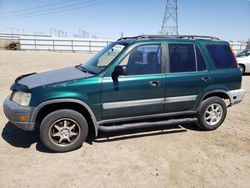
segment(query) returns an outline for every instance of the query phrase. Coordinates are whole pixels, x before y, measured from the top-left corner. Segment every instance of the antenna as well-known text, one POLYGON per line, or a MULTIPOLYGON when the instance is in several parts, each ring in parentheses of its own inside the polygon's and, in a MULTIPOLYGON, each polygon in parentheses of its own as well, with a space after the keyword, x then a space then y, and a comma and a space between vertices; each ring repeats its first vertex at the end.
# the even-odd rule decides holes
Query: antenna
POLYGON ((160 33, 163 35, 178 35, 178 5, 177 1, 179 0, 167 0, 167 2, 164 15, 161 31, 160 33))

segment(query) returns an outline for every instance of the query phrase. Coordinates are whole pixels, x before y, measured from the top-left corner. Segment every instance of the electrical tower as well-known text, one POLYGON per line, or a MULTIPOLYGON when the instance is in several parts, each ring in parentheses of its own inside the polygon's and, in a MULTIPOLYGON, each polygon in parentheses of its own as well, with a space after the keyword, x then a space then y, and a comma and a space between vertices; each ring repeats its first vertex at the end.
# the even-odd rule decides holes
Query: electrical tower
POLYGON ((50 34, 55 37, 67 37, 67 32, 65 31, 59 30, 54 28, 50 28, 50 34))
POLYGON ((167 3, 164 15, 161 31, 160 33, 163 35, 178 35, 178 5, 177 1, 179 0, 167 0, 167 3))

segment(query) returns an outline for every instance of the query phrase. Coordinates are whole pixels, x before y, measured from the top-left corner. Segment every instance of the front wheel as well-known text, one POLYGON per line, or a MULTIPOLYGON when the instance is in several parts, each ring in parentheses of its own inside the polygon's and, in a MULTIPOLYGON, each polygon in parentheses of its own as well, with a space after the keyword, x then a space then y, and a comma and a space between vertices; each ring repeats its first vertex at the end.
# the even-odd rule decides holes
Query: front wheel
POLYGON ((198 120, 199 120, 198 124, 201 129, 206 131, 213 130, 217 129, 224 121, 226 117, 227 112, 227 108, 225 103, 224 100, 218 97, 211 97, 201 102, 198 112, 198 120))
POLYGON ((64 109, 62 110, 58 110, 47 115, 43 120, 40 127, 40 138, 42 142, 46 147, 52 151, 57 152, 65 152, 74 150, 82 146, 82 144, 85 140, 87 138, 88 132, 88 126, 87 122, 83 116, 79 113, 73 110, 70 110, 64 109))

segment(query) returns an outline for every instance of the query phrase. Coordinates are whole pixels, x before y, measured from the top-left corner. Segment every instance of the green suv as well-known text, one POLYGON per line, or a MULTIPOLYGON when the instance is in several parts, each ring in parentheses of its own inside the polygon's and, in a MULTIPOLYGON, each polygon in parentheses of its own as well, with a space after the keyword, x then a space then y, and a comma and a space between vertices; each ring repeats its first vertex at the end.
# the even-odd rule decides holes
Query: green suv
POLYGON ((12 93, 4 102, 4 111, 10 122, 27 131, 39 130, 42 143, 52 151, 61 152, 71 151, 80 147, 90 133, 97 136, 99 131, 116 131, 154 126, 161 124, 174 124, 195 123, 203 130, 215 130, 223 123, 227 113, 227 107, 242 101, 245 91, 241 89, 242 74, 238 67, 237 62, 230 48, 229 43, 214 37, 200 36, 145 36, 122 38, 109 45, 85 63, 77 66, 40 73, 32 73, 18 77, 11 87, 12 93))

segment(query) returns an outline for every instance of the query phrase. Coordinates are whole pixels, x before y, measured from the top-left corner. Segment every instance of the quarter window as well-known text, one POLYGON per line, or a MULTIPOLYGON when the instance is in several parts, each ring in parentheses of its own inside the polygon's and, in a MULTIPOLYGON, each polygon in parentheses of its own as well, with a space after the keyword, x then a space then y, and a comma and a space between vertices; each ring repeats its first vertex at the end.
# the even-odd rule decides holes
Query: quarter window
POLYGON ((213 60, 214 63, 216 68, 221 69, 236 68, 237 66, 235 59, 231 51, 229 46, 227 45, 208 45, 207 48, 210 55, 213 60))

